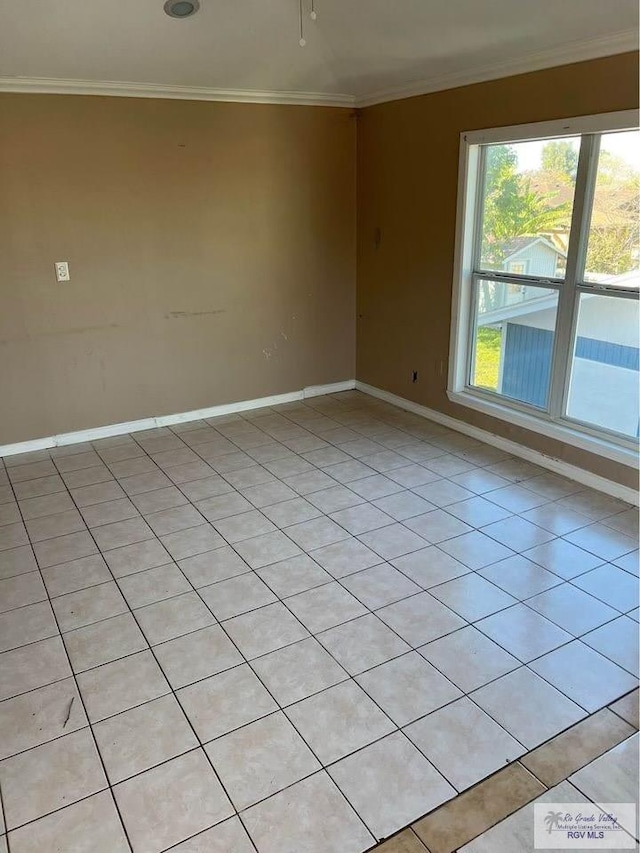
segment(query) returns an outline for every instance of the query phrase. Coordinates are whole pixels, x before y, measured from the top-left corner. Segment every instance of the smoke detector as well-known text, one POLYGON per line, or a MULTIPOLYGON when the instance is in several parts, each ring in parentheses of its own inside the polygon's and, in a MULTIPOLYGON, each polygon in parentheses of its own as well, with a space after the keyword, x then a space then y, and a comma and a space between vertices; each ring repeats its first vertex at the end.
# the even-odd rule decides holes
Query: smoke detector
POLYGON ((199 0, 168 0, 164 4, 164 10, 167 15, 174 18, 186 18, 194 15, 200 7, 200 3, 199 0))

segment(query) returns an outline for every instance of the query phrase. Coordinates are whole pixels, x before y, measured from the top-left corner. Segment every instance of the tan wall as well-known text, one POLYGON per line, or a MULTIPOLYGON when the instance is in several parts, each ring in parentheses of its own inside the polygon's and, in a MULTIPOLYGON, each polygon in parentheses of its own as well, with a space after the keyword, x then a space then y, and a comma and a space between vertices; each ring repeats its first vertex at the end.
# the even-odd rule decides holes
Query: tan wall
POLYGON ((280 393, 354 377, 355 351, 355 123, 351 111, 342 109, 66 96, 0 95, 0 444, 145 417, 280 393), (53 263, 68 259, 72 281, 56 284, 53 263))
POLYGON ((464 131, 628 109, 638 106, 638 54, 625 54, 370 107, 361 112, 358 123, 358 222, 357 377, 361 380, 625 484, 635 485, 638 476, 627 468, 448 402, 446 391, 454 252, 459 136, 464 131), (376 250, 373 233, 380 228, 381 243, 376 250), (411 370, 419 371, 419 383, 411 384, 411 370))

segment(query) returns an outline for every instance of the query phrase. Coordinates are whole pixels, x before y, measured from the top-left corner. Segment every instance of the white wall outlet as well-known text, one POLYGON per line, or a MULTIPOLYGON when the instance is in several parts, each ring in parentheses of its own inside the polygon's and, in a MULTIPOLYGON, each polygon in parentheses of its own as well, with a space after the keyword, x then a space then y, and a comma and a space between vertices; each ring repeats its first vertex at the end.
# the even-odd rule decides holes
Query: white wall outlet
POLYGON ((55 268, 56 278, 58 282, 64 282, 70 280, 69 266, 68 262, 55 262, 55 268))

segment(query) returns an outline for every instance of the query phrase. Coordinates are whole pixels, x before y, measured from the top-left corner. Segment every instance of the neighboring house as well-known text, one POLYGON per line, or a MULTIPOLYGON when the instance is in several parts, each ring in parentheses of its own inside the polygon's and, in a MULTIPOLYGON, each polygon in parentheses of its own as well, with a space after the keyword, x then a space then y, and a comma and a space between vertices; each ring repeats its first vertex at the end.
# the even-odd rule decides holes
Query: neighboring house
MULTIPOLYGON (((640 398, 639 385, 640 355, 638 302, 630 299, 607 299, 592 293, 583 295, 580 308, 568 408, 571 417, 588 422, 631 436, 640 435, 639 418, 640 398)), ((479 324, 501 330, 501 356, 497 392, 544 408, 548 396, 557 306, 557 292, 543 288, 511 284, 498 290, 487 281, 479 305, 479 324)), ((504 270, 521 274, 550 275, 567 256, 544 238, 519 238, 510 242, 511 253, 505 257, 504 270), (526 271, 508 265, 529 263, 526 271)), ((602 277, 601 282, 634 288, 640 287, 640 275, 637 270, 617 276, 602 277)))
POLYGON ((566 264, 566 253, 557 247, 547 237, 540 236, 536 237, 516 237, 502 244, 500 248, 504 258, 502 265, 503 271, 521 275, 535 274, 533 275, 554 277, 561 273, 566 264))

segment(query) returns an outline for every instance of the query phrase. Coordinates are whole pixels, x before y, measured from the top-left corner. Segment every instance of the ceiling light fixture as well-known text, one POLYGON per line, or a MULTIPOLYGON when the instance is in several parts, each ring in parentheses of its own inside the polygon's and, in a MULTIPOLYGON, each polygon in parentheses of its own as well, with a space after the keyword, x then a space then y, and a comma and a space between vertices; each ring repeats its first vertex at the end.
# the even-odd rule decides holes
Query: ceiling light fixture
POLYGON ((167 0, 164 4, 164 10, 167 15, 171 17, 180 19, 189 17, 195 14, 201 6, 199 0, 167 0))

